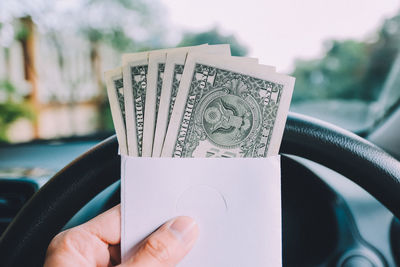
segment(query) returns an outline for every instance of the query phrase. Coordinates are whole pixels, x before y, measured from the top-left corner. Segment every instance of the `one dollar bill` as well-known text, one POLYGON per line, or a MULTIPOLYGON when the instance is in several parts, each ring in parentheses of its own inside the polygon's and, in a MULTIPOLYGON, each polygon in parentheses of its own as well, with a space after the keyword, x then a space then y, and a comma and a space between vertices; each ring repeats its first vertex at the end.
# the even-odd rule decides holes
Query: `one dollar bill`
POLYGON ((144 113, 147 82, 148 60, 148 52, 144 52, 142 53, 123 55, 123 76, 125 108, 125 114, 127 134, 128 152, 129 156, 141 156, 142 152, 143 129, 144 119, 144 113))
POLYGON ((162 52, 153 52, 149 54, 148 75, 148 80, 146 92, 145 114, 144 121, 143 141, 142 152, 142 156, 147 157, 151 157, 154 137, 155 127, 157 121, 157 117, 159 106, 165 66, 166 56, 166 52, 160 51, 162 52))
POLYGON ((162 157, 265 157, 278 154, 294 84, 294 78, 272 72, 266 66, 258 65, 247 66, 242 64, 200 55, 193 55, 188 57, 181 80, 176 101, 166 136, 162 152, 162 157))
POLYGON ((118 68, 105 72, 105 79, 107 90, 108 97, 110 104, 111 112, 114 124, 114 127, 117 135, 117 139, 119 144, 120 153, 124 155, 128 155, 127 139, 126 132, 125 109, 124 97, 122 68, 118 66, 118 68))

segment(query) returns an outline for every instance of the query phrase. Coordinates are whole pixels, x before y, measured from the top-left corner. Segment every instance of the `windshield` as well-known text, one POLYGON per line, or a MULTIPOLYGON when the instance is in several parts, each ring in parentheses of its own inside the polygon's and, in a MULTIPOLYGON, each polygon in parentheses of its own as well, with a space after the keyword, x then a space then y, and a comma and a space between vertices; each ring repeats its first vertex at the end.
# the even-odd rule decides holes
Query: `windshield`
POLYGON ((245 4, 238 2, 205 0, 201 1, 165 0, 132 1, 128 0, 70 0, 51 2, 43 0, 18 1, 4 0, 0 2, 0 141, 17 143, 38 139, 46 139, 104 133, 114 131, 103 76, 104 71, 120 65, 122 53, 169 47, 203 44, 230 43, 233 55, 259 58, 260 63, 276 66, 277 70, 297 77, 290 110, 322 119, 358 133, 365 133, 369 131, 399 104, 400 94, 400 23, 399 2, 394 0, 382 1, 317 1, 264 1, 248 0, 245 4))

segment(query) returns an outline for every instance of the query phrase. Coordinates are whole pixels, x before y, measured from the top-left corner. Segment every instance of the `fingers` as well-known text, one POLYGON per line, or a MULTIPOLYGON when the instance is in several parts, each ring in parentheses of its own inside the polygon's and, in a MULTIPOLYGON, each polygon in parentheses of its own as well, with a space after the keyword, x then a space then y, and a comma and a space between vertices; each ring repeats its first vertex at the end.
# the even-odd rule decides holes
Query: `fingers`
MULTIPOLYGON (((105 266, 119 262, 119 249, 118 245, 121 237, 120 226, 120 206, 118 205, 84 224, 61 233, 53 239, 48 249, 46 259, 45 266, 105 266)), ((162 226, 142 243, 133 257, 121 266, 130 267, 154 267, 175 266, 190 250, 193 246, 198 236, 198 227, 194 220, 188 217, 178 217, 162 226)))
POLYGON ((45 266, 107 266, 110 262, 115 263, 119 262, 119 246, 108 246, 120 244, 120 205, 118 205, 105 212, 84 224, 70 229, 60 233, 51 241, 47 251, 45 266))
POLYGON ((107 244, 116 245, 120 243, 121 236, 120 219, 121 221, 120 204, 119 204, 94 218, 80 226, 85 230, 97 237, 102 241, 107 244))
POLYGON ((177 265, 186 254, 190 251, 198 237, 198 227, 194 220, 189 217, 177 217, 177 218, 167 223, 162 226, 145 240, 137 251, 135 255, 125 263, 120 266, 126 267, 158 267, 173 266, 177 265))

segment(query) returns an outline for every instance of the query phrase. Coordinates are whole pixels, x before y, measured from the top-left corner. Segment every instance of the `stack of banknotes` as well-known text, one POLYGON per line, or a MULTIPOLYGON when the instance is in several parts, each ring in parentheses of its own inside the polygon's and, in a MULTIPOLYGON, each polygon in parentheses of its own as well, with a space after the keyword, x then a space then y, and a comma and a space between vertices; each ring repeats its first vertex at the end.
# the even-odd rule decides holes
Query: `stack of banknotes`
POLYGON ((136 157, 266 157, 278 154, 295 81, 293 77, 277 73, 274 67, 260 64, 257 59, 231 56, 229 45, 204 45, 166 49, 122 55, 122 66, 105 72, 106 85, 114 124, 121 154, 136 157))

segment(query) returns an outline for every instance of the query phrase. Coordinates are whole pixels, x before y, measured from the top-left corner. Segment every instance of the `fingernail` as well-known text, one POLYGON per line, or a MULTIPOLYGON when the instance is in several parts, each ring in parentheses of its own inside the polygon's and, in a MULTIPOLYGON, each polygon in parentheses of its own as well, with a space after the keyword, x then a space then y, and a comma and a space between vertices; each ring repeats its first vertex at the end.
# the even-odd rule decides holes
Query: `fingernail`
POLYGON ((185 217, 179 217, 177 218, 170 224, 169 229, 175 236, 176 238, 180 240, 186 245, 190 244, 191 243, 196 239, 197 239, 198 231, 198 227, 196 223, 192 218, 184 216, 185 217))

